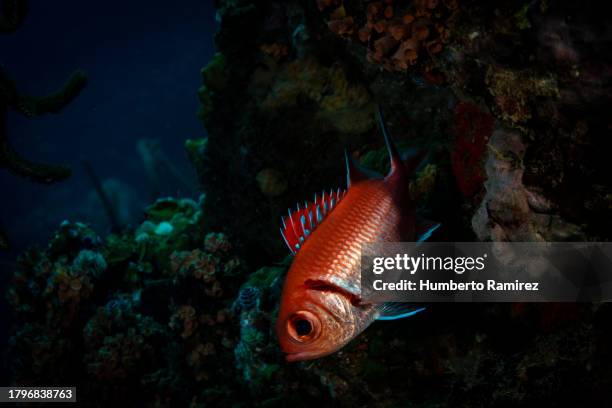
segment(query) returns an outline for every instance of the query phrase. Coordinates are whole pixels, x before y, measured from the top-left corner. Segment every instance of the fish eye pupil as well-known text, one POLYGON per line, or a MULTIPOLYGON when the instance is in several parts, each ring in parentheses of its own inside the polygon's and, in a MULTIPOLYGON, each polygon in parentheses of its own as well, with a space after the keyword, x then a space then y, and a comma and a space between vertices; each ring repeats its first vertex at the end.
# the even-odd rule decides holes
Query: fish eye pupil
POLYGON ((298 335, 299 336, 305 336, 309 335, 312 331, 312 325, 308 320, 304 319, 296 319, 294 323, 295 331, 298 335))

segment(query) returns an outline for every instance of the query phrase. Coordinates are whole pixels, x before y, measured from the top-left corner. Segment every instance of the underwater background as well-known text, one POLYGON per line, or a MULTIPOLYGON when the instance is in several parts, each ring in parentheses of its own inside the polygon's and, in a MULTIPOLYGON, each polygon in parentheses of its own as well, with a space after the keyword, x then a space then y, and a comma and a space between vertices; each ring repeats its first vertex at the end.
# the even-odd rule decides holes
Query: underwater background
MULTIPOLYGON (((57 91, 76 69, 86 72, 88 84, 78 97, 78 103, 70 104, 59 114, 30 119, 9 110, 8 131, 14 148, 33 160, 70 165, 74 175, 62 183, 49 187, 23 181, 4 172, 0 174, 3 190, 12 192, 12 200, 2 200, 2 213, 9 215, 4 222, 13 244, 22 248, 35 240, 42 242, 64 218, 85 217, 102 229, 108 223, 102 209, 84 208, 84 204, 99 205, 82 202, 94 189, 81 165, 81 159, 89 162, 103 181, 114 181, 119 194, 125 195, 129 205, 138 208, 151 199, 153 195, 194 195, 196 188, 193 169, 189 166, 181 141, 203 135, 203 126, 194 113, 198 106, 196 91, 200 81, 199 69, 213 56, 216 25, 213 4, 203 1, 187 1, 179 8, 168 7, 162 2, 134 1, 118 6, 102 2, 89 4, 68 0, 57 6, 44 1, 30 1, 28 14, 21 27, 14 32, 0 36, 3 67, 25 95, 43 95, 57 91), (137 144, 148 139, 157 145, 185 179, 156 188, 150 181, 137 144)), ((139 219, 128 218, 132 224, 139 219)))
POLYGON ((286 364, 273 331, 283 279, 291 260, 278 231, 281 215, 320 190, 345 186, 344 149, 366 168, 386 172, 388 157, 375 121, 375 107, 380 106, 401 151, 424 148, 429 157, 410 185, 420 214, 443 225, 433 238, 442 241, 609 241, 612 200, 608 146, 612 131, 609 110, 612 94, 612 28, 599 1, 353 0, 236 0, 161 2, 141 0, 110 4, 103 2, 0 0, 0 247, 2 363, 0 384, 76 386, 79 402, 90 407, 123 402, 138 406, 376 406, 385 407, 588 406, 611 399, 612 387, 610 304, 438 304, 414 317, 391 323, 377 322, 339 352, 318 360, 286 364))
MULTIPOLYGON (((62 110, 61 115, 48 115, 32 119, 8 110, 7 130, 14 148, 32 160, 69 165, 73 175, 61 183, 50 186, 28 182, 5 171, 0 172, 0 178, 4 199, 0 200, 1 225, 11 240, 11 250, 0 252, 1 281, 3 289, 10 276, 7 269, 19 252, 32 245, 44 245, 62 220, 78 220, 88 223, 101 233, 110 231, 109 219, 81 162, 87 161, 117 201, 119 217, 124 225, 140 222, 143 205, 160 195, 197 196, 195 175, 187 160, 182 144, 185 139, 206 134, 195 114, 198 104, 195 92, 200 81, 199 70, 214 54, 213 36, 216 29, 214 7, 210 1, 185 1, 180 8, 172 8, 161 2, 131 1, 124 4, 92 3, 68 0, 59 5, 37 0, 29 1, 28 14, 18 31, 0 35, 0 62, 24 94, 43 95, 57 91, 77 68, 86 72, 88 83, 76 102, 62 110), (153 166, 151 155, 166 156, 181 179, 176 181, 170 173, 156 182, 146 168, 153 166), (151 145, 149 157, 137 147, 151 145)), ((3 334, 7 334, 6 319, 2 319, 3 334)), ((2 316, 10 315, 4 306, 2 316)), ((2 335, 3 350, 7 335, 2 335)))

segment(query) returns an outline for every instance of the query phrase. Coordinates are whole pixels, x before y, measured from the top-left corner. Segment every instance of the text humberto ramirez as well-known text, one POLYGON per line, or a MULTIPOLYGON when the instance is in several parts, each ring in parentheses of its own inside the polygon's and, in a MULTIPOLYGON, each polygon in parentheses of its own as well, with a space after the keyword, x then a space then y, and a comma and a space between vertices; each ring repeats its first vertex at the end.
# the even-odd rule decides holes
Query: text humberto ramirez
MULTIPOLYGON (((372 271, 376 275, 380 275, 387 271, 396 270, 405 271, 413 275, 420 271, 451 271, 458 275, 462 275, 465 271, 481 271, 485 269, 486 254, 480 257, 440 257, 420 255, 421 256, 413 256, 406 254, 397 254, 393 257, 374 257, 372 271)), ((374 279, 372 288, 377 291, 471 291, 539 291, 539 282, 522 282, 518 280, 511 282, 501 282, 491 279, 481 282, 473 280, 466 282, 456 282, 452 279, 446 282, 439 282, 421 279, 417 282, 405 278, 395 282, 386 282, 381 279, 374 279)))

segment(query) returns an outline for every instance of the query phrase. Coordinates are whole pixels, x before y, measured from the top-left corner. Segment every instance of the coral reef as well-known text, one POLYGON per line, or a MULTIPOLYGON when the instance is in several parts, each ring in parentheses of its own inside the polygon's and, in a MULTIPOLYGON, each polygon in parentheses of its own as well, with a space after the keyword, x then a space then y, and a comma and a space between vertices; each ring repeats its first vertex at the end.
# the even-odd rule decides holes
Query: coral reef
POLYGON ((281 267, 272 268, 265 267, 252 274, 242 287, 234 303, 233 309, 239 319, 240 325, 240 334, 239 341, 234 350, 237 368, 242 374, 242 380, 250 389, 252 393, 259 394, 266 392, 265 388, 273 383, 281 370, 278 351, 272 346, 274 335, 271 330, 274 313, 277 309, 275 302, 279 298, 285 268, 281 267))
POLYGON ((491 138, 486 166, 487 181, 485 183, 486 193, 472 221, 477 236, 480 240, 531 242, 545 241, 552 242, 573 240, 584 241, 586 237, 578 225, 571 224, 554 213, 553 203, 536 190, 529 190, 523 183, 523 158, 525 147, 518 133, 502 128, 495 131, 491 138))
MULTIPOLYGON (((366 167, 384 173, 385 153, 370 122, 363 122, 372 103, 379 103, 388 115, 389 126, 404 154, 417 147, 429 150, 428 162, 418 173, 410 189, 424 205, 419 210, 432 219, 442 220, 442 240, 609 240, 610 234, 598 222, 609 217, 610 183, 607 179, 601 134, 609 134, 609 124, 602 109, 610 101, 609 59, 601 51, 610 49, 599 15, 586 7, 572 23, 563 20, 573 5, 568 1, 519 3, 506 1, 489 4, 466 1, 379 1, 321 0, 314 3, 219 1, 220 31, 216 39, 226 67, 224 87, 203 105, 208 113, 203 118, 209 135, 204 158, 196 166, 208 198, 204 206, 205 228, 221 229, 237 239, 236 251, 252 265, 264 267, 285 254, 272 238, 278 232, 275 218, 322 187, 341 185, 339 155, 343 146, 366 167), (346 127, 343 114, 336 110, 331 121, 323 114, 338 96, 351 119, 346 127), (586 203, 592 212, 584 211, 580 203, 586 203), (607 89, 598 93, 595 82, 607 89)), ((240 317, 240 340, 235 350, 238 372, 261 404, 296 404, 289 395, 299 393, 303 400, 334 401, 340 405, 485 406, 490 404, 530 406, 584 395, 586 383, 573 384, 562 372, 583 371, 583 363, 610 356, 591 341, 606 337, 597 322, 610 311, 607 307, 583 305, 559 326, 549 330, 546 317, 566 314, 553 307, 525 307, 480 305, 458 308, 439 306, 425 318, 394 326, 376 325, 346 349, 323 360, 292 366, 283 365, 269 340, 275 306, 272 287, 244 283, 233 308, 240 317), (573 338, 581 352, 568 358, 561 340, 573 338), (520 330, 516 345, 509 341, 520 330), (483 392, 493 399, 482 401, 483 392)), ((594 380, 599 395, 606 394, 605 384, 611 373, 602 363, 594 380)))
POLYGON ((257 182, 262 193, 268 196, 276 196, 280 195, 286 191, 287 187, 287 183, 282 173, 270 168, 266 168, 257 173, 256 178, 257 182))
POLYGON ((300 99, 305 99, 311 101, 316 105, 317 115, 314 120, 326 122, 341 133, 358 134, 366 131, 373 126, 372 115, 373 111, 369 95, 366 88, 349 83, 345 71, 339 66, 323 67, 315 59, 298 59, 280 67, 271 63, 264 69, 256 71, 250 90, 261 103, 262 111, 275 111, 282 107, 295 107, 300 99), (266 95, 260 95, 261 89, 269 89, 266 95))
MULTIPOLYGON (((277 406, 290 405, 395 406, 407 402, 420 407, 444 404, 455 406, 481 406, 483 392, 491 396, 494 405, 518 404, 525 407, 562 397, 574 402, 577 395, 586 395, 587 402, 607 396, 612 356, 606 348, 612 335, 607 326, 612 310, 606 305, 543 305, 527 304, 455 307, 441 304, 409 322, 377 323, 340 352, 320 360, 296 364, 286 364, 277 346, 273 328, 284 276, 290 257, 276 266, 264 267, 249 275, 225 234, 193 230, 194 241, 171 253, 168 270, 149 253, 142 254, 133 234, 111 235, 103 241, 82 224, 64 222, 48 248, 23 254, 8 295, 17 323, 9 344, 10 361, 15 383, 77 384, 87 405, 106 406, 122 401, 145 406, 210 405, 277 406), (579 382, 563 373, 581 373, 579 382)), ((188 220, 193 214, 191 204, 157 204, 149 216, 157 222, 182 214, 188 220)), ((429 179, 431 170, 424 169, 422 178, 429 179)))
POLYGON ((224 234, 203 231, 198 223, 200 211, 196 203, 187 199, 176 200, 168 198, 156 202, 146 209, 147 218, 140 226, 136 234, 132 231, 112 234, 102 240, 83 224, 64 222, 46 249, 30 251, 22 255, 7 296, 18 323, 9 343, 14 382, 21 383, 78 384, 84 395, 92 396, 89 405, 106 406, 123 398, 132 403, 142 404, 142 397, 133 393, 135 389, 147 390, 147 405, 216 404, 230 399, 230 392, 219 393, 213 385, 225 380, 227 387, 238 382, 232 378, 233 349, 238 331, 233 324, 231 306, 245 272, 244 264, 233 255, 232 246, 224 234))
POLYGON ((226 81, 227 81, 225 72, 226 68, 225 56, 220 53, 216 53, 207 66, 202 69, 201 73, 203 84, 198 90, 198 97, 201 103, 201 105, 198 111, 198 116, 205 121, 209 120, 213 110, 213 106, 216 101, 216 94, 220 93, 226 86, 226 81))
POLYGON ((167 339, 164 327, 148 316, 143 316, 136 311, 138 306, 138 294, 127 294, 111 300, 105 305, 100 307, 84 326, 83 331, 85 354, 82 358, 88 374, 100 384, 123 382, 130 379, 135 375, 148 374, 156 370, 159 364, 158 360, 163 358, 160 352, 164 343, 167 339))
POLYGON ((205 155, 208 138, 201 138, 199 139, 187 139, 185 142, 185 149, 188 157, 191 162, 195 168, 202 168, 203 164, 203 159, 205 155))
POLYGON ((485 82, 494 101, 494 106, 502 120, 506 121, 517 126, 531 118, 531 113, 534 109, 536 101, 545 97, 558 98, 560 93, 555 79, 551 74, 547 77, 542 77, 526 72, 491 66, 487 70, 485 82))
POLYGON ((444 43, 448 42, 452 25, 458 14, 459 5, 457 0, 442 1, 434 0, 423 0, 411 2, 389 1, 368 2, 366 6, 345 2, 317 1, 318 8, 328 14, 328 28, 339 37, 356 39, 367 46, 367 61, 381 65, 385 70, 403 72, 420 63, 423 74, 432 82, 440 81, 433 72, 435 65, 435 56, 442 52, 444 43), (365 16, 350 16, 347 10, 354 10, 358 7, 364 8, 365 16))
POLYGON ((218 53, 203 71, 199 113, 208 133, 208 138, 185 142, 204 193, 199 200, 161 198, 145 209, 145 219, 135 228, 100 238, 83 224, 64 222, 46 249, 23 254, 7 295, 15 317, 9 352, 15 383, 76 384, 94 407, 120 402, 141 406, 415 406, 588 406, 611 399, 610 304, 437 304, 409 321, 377 322, 340 352, 315 361, 285 364, 273 332, 283 278, 290 260, 278 231, 279 216, 322 189, 343 187, 345 180, 342 158, 344 149, 364 166, 384 174, 387 154, 374 126, 372 108, 379 103, 403 155, 422 148, 430 154, 410 185, 422 215, 441 221, 440 239, 452 241, 491 240, 501 241, 610 240, 610 185, 606 143, 611 130, 609 113, 612 82, 609 38, 600 6, 577 7, 571 2, 380 1, 365 2, 348 0, 290 1, 218 0, 218 53))

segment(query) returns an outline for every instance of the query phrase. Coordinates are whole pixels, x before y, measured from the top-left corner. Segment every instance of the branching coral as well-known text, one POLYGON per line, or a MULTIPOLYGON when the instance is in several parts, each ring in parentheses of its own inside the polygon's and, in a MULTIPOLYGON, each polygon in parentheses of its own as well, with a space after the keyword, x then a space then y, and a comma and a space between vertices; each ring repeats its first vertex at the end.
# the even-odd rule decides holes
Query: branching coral
POLYGON ((15 174, 40 183, 49 184, 66 179, 70 174, 70 170, 67 166, 45 164, 31 161, 23 157, 11 147, 7 131, 7 113, 9 108, 27 117, 34 117, 49 113, 58 113, 78 96, 86 84, 86 78, 83 72, 77 71, 72 75, 62 89, 56 93, 41 97, 35 97, 23 95, 18 92, 15 84, 0 67, 0 168, 4 168, 15 174))
MULTIPOLYGON (((10 109, 29 118, 38 116, 48 113, 58 113, 78 96, 86 84, 86 78, 83 72, 79 71, 74 72, 62 89, 53 94, 41 97, 36 97, 20 94, 15 83, 0 65, 0 169, 5 169, 16 175, 27 178, 38 183, 49 184, 63 180, 70 176, 71 172, 67 166, 42 163, 32 161, 25 158, 13 149, 9 140, 7 125, 7 116, 10 109)), ((26 17, 28 5, 27 0, 0 0, 0 33, 7 33, 15 31, 21 24, 26 17)), ((0 229, 0 249, 8 249, 8 239, 0 229)))

